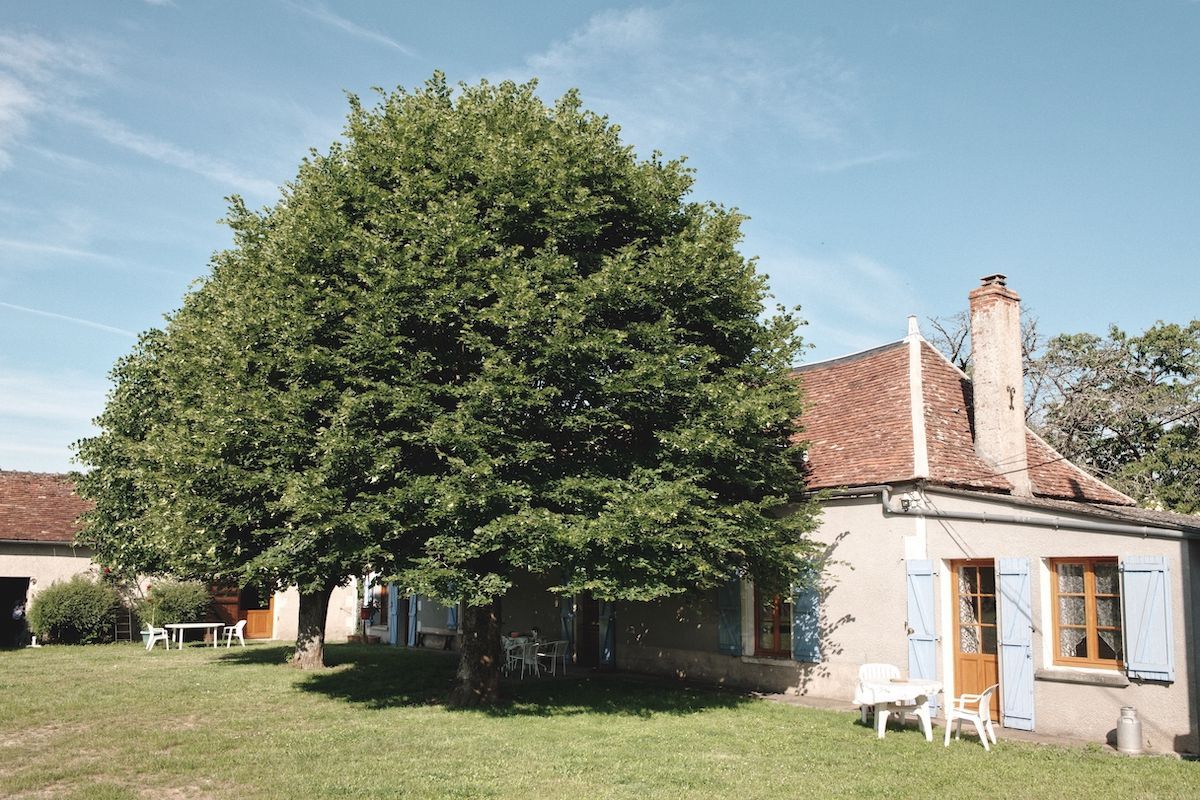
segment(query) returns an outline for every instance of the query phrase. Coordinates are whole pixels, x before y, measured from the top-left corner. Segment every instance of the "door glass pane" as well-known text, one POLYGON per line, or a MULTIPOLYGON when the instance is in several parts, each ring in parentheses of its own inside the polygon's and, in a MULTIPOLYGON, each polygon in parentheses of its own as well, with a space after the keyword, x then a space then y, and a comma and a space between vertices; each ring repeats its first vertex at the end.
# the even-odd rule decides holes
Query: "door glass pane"
POLYGON ((1059 622, 1063 625, 1076 625, 1081 626, 1086 624, 1085 619, 1085 602, 1083 597, 1074 597, 1068 596, 1059 598, 1059 622))
POLYGON ((1098 657, 1102 659, 1112 659, 1121 660, 1123 656, 1121 649, 1121 638, 1119 630, 1101 630, 1097 632, 1098 634, 1098 642, 1099 650, 1098 657))
POLYGON ((1084 569, 1082 564, 1058 564, 1056 567, 1058 575, 1058 589, 1060 593, 1071 593, 1082 594, 1084 590, 1084 569))
POLYGON ((974 598, 970 597, 959 597, 959 620, 965 623, 973 623, 977 621, 975 610, 975 605, 974 598))
POLYGON ((982 653, 994 656, 997 652, 997 637, 996 628, 992 627, 983 627, 981 631, 982 635, 982 653))
POLYGON ((963 595, 978 593, 978 584, 976 568, 967 566, 960 566, 958 569, 959 589, 959 593, 963 595))
POLYGON ((1119 589, 1117 565, 1114 563, 1095 563, 1094 570, 1096 582, 1096 590, 1098 594, 1109 594, 1114 595, 1119 594, 1119 589))
POLYGON ((1086 629, 1061 628, 1059 632, 1059 657, 1076 658, 1087 658, 1086 629))
POLYGON ((994 596, 985 596, 980 598, 981 606, 981 621, 985 624, 994 625, 996 622, 996 600, 994 596))
POLYGON ((979 639, 977 629, 973 626, 965 626, 960 629, 960 652, 966 654, 975 654, 979 652, 979 639))
POLYGON ((1100 597, 1096 599, 1097 624, 1102 627, 1115 627, 1119 625, 1119 598, 1106 598, 1100 597))
POLYGON ((995 572, 993 567, 979 567, 979 573, 980 593, 993 595, 996 593, 995 584, 995 572))

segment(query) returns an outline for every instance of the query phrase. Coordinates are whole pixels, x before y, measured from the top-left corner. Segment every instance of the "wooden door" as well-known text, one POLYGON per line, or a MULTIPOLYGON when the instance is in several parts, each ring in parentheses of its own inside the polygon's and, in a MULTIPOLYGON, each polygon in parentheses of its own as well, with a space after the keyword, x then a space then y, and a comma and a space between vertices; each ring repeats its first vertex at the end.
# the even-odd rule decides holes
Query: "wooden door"
POLYGON ((575 662, 577 666, 592 668, 600 665, 600 631, 599 604, 595 599, 588 597, 578 597, 575 602, 575 662))
MULTIPOLYGON (((955 695, 979 693, 998 682, 998 642, 996 580, 994 561, 956 561, 953 576, 956 616, 954 629, 955 651, 955 695)), ((999 721, 1000 699, 998 689, 991 697, 992 720, 999 721)))
POLYGON ((246 587, 240 594, 239 604, 240 618, 244 618, 247 622, 244 632, 245 639, 269 639, 273 637, 273 593, 268 593, 265 599, 261 597, 259 592, 251 587, 246 587))

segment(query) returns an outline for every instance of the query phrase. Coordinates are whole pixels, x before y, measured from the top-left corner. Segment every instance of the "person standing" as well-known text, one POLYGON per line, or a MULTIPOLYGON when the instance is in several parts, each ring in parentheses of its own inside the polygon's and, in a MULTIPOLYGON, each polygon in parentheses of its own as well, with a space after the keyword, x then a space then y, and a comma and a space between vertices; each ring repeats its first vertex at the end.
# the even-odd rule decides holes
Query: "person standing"
POLYGON ((24 644, 26 636, 25 613, 25 602, 19 599, 14 606, 11 613, 12 624, 11 628, 12 638, 11 644, 15 647, 20 647, 24 644))

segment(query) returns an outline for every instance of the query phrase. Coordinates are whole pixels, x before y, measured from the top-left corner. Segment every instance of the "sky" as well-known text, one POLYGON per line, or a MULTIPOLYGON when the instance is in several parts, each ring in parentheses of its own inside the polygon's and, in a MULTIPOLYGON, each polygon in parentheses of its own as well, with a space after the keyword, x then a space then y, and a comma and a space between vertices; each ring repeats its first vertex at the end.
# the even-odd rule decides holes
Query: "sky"
POLYGON ((0 2, 0 469, 71 470, 72 442, 95 431, 90 422, 103 409, 113 363, 132 349, 137 333, 161 325, 231 237, 220 221, 234 193, 256 208, 272 204, 309 149, 326 150, 342 131, 349 92, 370 101, 374 88, 417 87, 439 69, 454 83, 538 78, 540 95, 549 101, 575 86, 588 109, 608 115, 640 155, 686 156, 696 172, 694 200, 712 200, 746 213, 744 254, 757 257, 778 303, 801 307, 809 363, 900 339, 910 313, 925 319, 957 313, 981 276, 1004 272, 1043 333, 1143 329, 1157 321, 1187 322, 1200 314, 1200 2, 881 2, 675 3, 383 2, 119 0, 103 3, 0 2))

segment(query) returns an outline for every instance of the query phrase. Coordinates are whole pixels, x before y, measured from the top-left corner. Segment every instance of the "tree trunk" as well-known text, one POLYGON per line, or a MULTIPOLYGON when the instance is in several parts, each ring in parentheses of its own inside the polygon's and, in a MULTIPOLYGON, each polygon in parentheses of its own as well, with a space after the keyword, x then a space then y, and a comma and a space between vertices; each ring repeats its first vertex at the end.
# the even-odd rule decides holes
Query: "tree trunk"
POLYGON ((496 599, 489 605, 476 607, 467 605, 461 619, 461 655, 457 673, 458 685, 452 690, 448 702, 449 707, 466 708, 495 703, 499 697, 499 683, 501 663, 500 624, 500 600, 496 599))
POLYGON ((319 669, 324 667, 323 647, 328 606, 333 587, 300 593, 297 637, 293 665, 301 669, 319 669))

